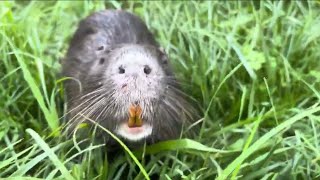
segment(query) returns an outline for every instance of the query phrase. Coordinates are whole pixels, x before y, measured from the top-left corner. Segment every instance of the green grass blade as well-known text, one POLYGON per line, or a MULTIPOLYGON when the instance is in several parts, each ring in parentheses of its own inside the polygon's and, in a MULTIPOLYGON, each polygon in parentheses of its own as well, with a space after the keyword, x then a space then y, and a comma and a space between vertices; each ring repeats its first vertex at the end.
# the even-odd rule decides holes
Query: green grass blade
MULTIPOLYGON (((11 177, 22 176, 26 175, 24 174, 26 173, 40 162, 50 155, 48 153, 48 151, 44 151, 44 152, 40 154, 27 163, 20 166, 20 168, 11 175, 11 177)), ((53 153, 54 152, 61 148, 63 145, 63 143, 62 143, 58 145, 57 146, 52 148, 53 153)))
POLYGON ((104 131, 106 132, 121 145, 124 149, 134 161, 139 168, 142 173, 147 180, 151 180, 150 179, 148 174, 142 165, 136 157, 126 145, 116 136, 110 131, 94 121, 84 116, 83 117, 87 120, 88 120, 99 127, 100 128, 104 131))
MULTIPOLYGON (((179 139, 177 140, 171 140, 160 142, 159 143, 148 146, 145 150, 145 154, 155 154, 163 151, 174 150, 192 150, 210 153, 232 153, 232 151, 221 150, 209 147, 202 144, 196 141, 189 139, 179 139)), ((143 150, 141 150, 134 153, 138 154, 137 155, 142 153, 143 150)))
POLYGON ((245 151, 241 153, 242 154, 238 157, 224 169, 222 173, 217 179, 218 180, 225 180, 242 162, 257 150, 265 143, 271 138, 282 131, 289 127, 296 122, 308 116, 320 111, 320 107, 316 107, 305 111, 285 121, 274 128, 260 138, 245 151))
POLYGON ((53 163, 59 170, 62 174, 65 179, 70 180, 74 180, 73 176, 72 176, 64 165, 59 159, 56 154, 55 154, 53 149, 50 148, 48 144, 46 144, 43 140, 36 132, 31 129, 27 129, 26 132, 30 134, 31 136, 40 147, 41 149, 47 153, 49 158, 53 163))
POLYGON ((40 89, 39 89, 35 80, 32 76, 31 73, 28 68, 23 59, 20 55, 19 51, 16 48, 13 43, 6 35, 1 32, 0 32, 3 37, 5 37, 6 40, 11 47, 17 60, 19 63, 23 73, 24 77, 24 78, 27 82, 30 88, 40 107, 44 114, 46 119, 49 126, 52 131, 56 132, 56 136, 57 135, 60 133, 57 130, 59 126, 59 122, 57 113, 55 111, 53 112, 50 111, 46 106, 43 95, 41 93, 40 89))
POLYGON ((40 178, 28 177, 20 176, 18 177, 14 177, 4 178, 0 178, 0 180, 44 180, 40 178))
POLYGON ((29 151, 31 148, 32 150, 32 147, 28 147, 30 148, 27 148, 17 154, 16 155, 9 158, 5 160, 0 162, 0 170, 5 167, 11 164, 12 163, 14 163, 17 158, 23 155, 29 151))
MULTIPOLYGON (((254 137, 254 136, 258 130, 259 125, 263 118, 260 116, 255 122, 254 126, 250 134, 250 135, 247 140, 244 146, 243 151, 244 152, 246 151, 252 142, 254 137)), ((234 180, 232 179, 236 179, 236 177, 240 169, 241 165, 241 163, 240 163, 233 172, 231 179, 234 180)))

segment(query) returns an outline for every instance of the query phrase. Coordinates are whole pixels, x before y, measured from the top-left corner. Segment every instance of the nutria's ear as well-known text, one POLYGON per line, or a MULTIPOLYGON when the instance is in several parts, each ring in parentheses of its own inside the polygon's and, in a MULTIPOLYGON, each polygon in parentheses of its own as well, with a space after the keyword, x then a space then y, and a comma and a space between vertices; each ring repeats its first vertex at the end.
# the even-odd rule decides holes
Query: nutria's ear
POLYGON ((112 48, 105 45, 101 45, 97 47, 96 50, 97 54, 109 54, 112 50, 112 48))
POLYGON ((106 54, 108 54, 114 49, 110 48, 106 48, 105 51, 106 54))
POLYGON ((88 27, 84 29, 83 32, 85 35, 89 35, 94 34, 97 32, 96 30, 90 27, 88 27))
POLYGON ((169 60, 168 56, 163 47, 161 47, 159 48, 160 52, 160 56, 161 62, 163 64, 168 64, 168 60, 169 60))

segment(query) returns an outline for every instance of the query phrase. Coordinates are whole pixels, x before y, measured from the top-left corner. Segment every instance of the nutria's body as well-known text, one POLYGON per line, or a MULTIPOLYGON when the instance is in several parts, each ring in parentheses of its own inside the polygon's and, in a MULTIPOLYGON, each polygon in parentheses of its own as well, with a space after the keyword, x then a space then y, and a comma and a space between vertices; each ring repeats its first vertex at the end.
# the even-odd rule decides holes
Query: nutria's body
POLYGON ((168 62, 168 57, 159 47, 153 36, 144 23, 136 16, 124 11, 105 10, 94 14, 81 21, 79 26, 74 36, 71 41, 67 54, 62 64, 63 69, 62 72, 64 76, 72 78, 65 82, 68 110, 68 119, 73 128, 78 124, 89 118, 97 122, 117 135, 127 142, 134 143, 138 143, 145 140, 152 143, 162 140, 176 138, 180 136, 182 125, 187 122, 189 123, 195 118, 192 106, 186 100, 178 86, 168 62))

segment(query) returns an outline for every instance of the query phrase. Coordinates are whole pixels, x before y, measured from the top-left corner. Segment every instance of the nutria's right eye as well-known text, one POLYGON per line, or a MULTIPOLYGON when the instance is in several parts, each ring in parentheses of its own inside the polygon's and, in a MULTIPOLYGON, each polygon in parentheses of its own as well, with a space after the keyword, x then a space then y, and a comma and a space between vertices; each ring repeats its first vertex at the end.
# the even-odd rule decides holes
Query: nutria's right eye
POLYGON ((125 69, 121 66, 119 68, 119 74, 124 74, 125 73, 125 69))
POLYGON ((103 64, 105 61, 105 59, 104 58, 100 58, 99 63, 99 64, 103 64))
POLYGON ((144 68, 144 73, 148 75, 149 74, 151 73, 151 68, 147 65, 145 65, 144 68))
POLYGON ((84 33, 87 35, 93 34, 97 32, 92 28, 88 28, 86 29, 85 29, 84 33))
POLYGON ((96 49, 99 51, 104 50, 104 46, 100 46, 96 49))

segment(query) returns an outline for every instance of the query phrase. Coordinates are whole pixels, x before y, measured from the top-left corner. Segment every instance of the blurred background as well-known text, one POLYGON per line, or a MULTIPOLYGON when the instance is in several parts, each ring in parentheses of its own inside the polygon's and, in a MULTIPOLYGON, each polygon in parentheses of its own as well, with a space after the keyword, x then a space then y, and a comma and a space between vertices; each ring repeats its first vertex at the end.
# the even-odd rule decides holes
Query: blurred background
POLYGON ((146 173, 153 179, 320 179, 320 115, 319 110, 320 86, 320 1, 230 1, 226 2, 212 1, 163 1, 46 1, 0 1, 0 178, 11 177, 16 179, 28 177, 32 179, 144 179, 146 173), (159 150, 146 156, 138 157, 141 167, 126 153, 121 153, 110 163, 103 154, 103 145, 91 142, 85 147, 80 147, 61 133, 65 108, 62 84, 63 79, 59 76, 61 66, 59 62, 67 51, 69 41, 81 19, 95 12, 104 9, 123 9, 138 15, 147 25, 161 45, 168 53, 177 78, 183 85, 183 89, 197 102, 196 106, 201 110, 201 130, 192 141, 179 141, 160 146, 159 150), (165 152, 166 147, 171 150, 165 152))

